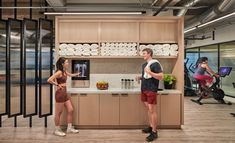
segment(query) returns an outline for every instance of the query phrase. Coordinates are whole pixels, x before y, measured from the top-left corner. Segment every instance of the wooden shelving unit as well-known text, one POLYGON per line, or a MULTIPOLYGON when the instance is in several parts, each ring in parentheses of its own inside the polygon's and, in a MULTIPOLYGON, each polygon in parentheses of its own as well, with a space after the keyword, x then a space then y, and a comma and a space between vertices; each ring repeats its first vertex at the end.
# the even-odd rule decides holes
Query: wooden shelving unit
MULTIPOLYGON (((179 48, 178 51, 178 56, 154 56, 154 58, 163 60, 163 62, 170 66, 171 72, 177 78, 176 89, 182 93, 176 97, 172 95, 164 96, 161 101, 164 106, 160 107, 162 114, 160 125, 165 126, 169 125, 172 127, 176 126, 179 127, 184 123, 184 66, 184 35, 183 31, 184 27, 184 21, 183 17, 146 17, 138 16, 134 17, 128 16, 123 17, 117 16, 57 16, 55 22, 55 61, 59 58, 58 52, 60 43, 96 43, 100 46, 102 42, 136 42, 138 48, 140 44, 177 44, 179 48), (175 118, 178 120, 171 120, 175 118)), ((143 57, 141 56, 63 56, 70 59, 116 59, 138 59, 143 57)), ((84 117, 86 115, 84 111, 82 111, 84 117)))

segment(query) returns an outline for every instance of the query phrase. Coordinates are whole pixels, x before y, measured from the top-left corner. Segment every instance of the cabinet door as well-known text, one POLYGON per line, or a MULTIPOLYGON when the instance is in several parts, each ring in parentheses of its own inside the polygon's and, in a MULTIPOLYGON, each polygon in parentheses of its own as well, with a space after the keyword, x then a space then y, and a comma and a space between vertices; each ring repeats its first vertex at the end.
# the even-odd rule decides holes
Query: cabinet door
MULTIPOLYGON (((140 100, 140 116, 139 119, 140 125, 149 125, 148 112, 148 111, 143 102, 140 100)), ((157 98, 157 125, 160 125, 160 105, 161 95, 158 95, 157 98)), ((139 96, 141 96, 140 94, 139 96)), ((140 99, 140 97, 138 98, 140 99)))
POLYGON ((177 34, 176 36, 177 30, 176 32, 177 27, 177 23, 173 21, 171 22, 141 22, 140 25, 140 42, 143 43, 150 42, 148 43, 165 42, 165 43, 172 42, 177 42, 177 34))
MULTIPOLYGON (((78 125, 78 99, 79 95, 77 94, 71 94, 71 99, 73 106, 74 109, 73 114, 73 125, 78 125)), ((67 125, 67 110, 65 106, 63 111, 60 119, 61 119, 60 121, 61 125, 67 125)))
POLYGON ((170 95, 161 95, 161 125, 180 125, 180 97, 179 93, 178 95, 172 94, 168 94, 170 95))
POLYGON ((140 105, 140 101, 139 103, 140 98, 139 98, 138 94, 121 94, 120 97, 120 125, 139 125, 140 105))
POLYGON ((101 94, 100 97, 100 125, 119 125, 119 94, 111 94, 105 95, 107 94, 101 94))
POLYGON ((90 42, 98 42, 98 25, 100 24, 93 22, 61 22, 58 31, 58 39, 60 43, 66 42, 64 43, 71 42, 75 43, 90 42))
POLYGON ((79 97, 79 106, 78 104, 79 110, 79 125, 99 125, 99 95, 97 94, 80 94, 79 97))
POLYGON ((102 42, 137 42, 138 38, 138 23, 136 22, 102 22, 101 25, 101 38, 102 42))

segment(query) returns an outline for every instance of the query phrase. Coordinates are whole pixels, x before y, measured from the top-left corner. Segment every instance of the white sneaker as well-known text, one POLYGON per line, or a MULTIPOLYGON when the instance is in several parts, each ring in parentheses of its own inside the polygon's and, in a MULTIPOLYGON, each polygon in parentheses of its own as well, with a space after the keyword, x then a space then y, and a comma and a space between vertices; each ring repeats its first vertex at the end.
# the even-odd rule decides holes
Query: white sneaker
POLYGON ((67 128, 67 133, 79 133, 79 131, 75 129, 73 127, 71 128, 67 128))
POLYGON ((55 135, 63 137, 67 135, 60 129, 56 129, 54 132, 55 135))

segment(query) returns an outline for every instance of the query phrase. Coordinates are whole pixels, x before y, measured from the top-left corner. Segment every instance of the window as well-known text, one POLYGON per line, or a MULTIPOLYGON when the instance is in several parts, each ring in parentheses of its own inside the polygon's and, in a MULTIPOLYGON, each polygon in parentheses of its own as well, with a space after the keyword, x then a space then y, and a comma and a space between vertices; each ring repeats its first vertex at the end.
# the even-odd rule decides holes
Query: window
POLYGON ((234 83, 235 81, 235 42, 230 42, 228 43, 220 44, 220 66, 229 66, 233 68, 229 76, 222 78, 222 88, 225 92, 225 94, 235 97, 235 88, 234 88, 232 83, 234 83))
POLYGON ((214 72, 218 72, 218 45, 211 45, 209 46, 205 46, 200 48, 200 57, 207 57, 208 59, 208 64, 210 67, 214 72))
MULTIPOLYGON (((193 67, 191 67, 195 65, 197 60, 198 60, 199 56, 199 48, 190 48, 192 49, 187 49, 186 52, 186 59, 188 59, 188 61, 186 65, 187 68, 190 69, 194 70, 193 69, 193 67)), ((192 75, 193 75, 193 72, 190 70, 189 69, 189 74, 192 75)))

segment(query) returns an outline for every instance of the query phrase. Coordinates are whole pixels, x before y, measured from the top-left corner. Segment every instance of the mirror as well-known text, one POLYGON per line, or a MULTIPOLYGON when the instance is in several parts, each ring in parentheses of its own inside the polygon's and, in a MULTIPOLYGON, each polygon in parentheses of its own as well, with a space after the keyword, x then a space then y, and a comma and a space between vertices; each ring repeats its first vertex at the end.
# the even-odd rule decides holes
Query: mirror
POLYGON ((24 94, 24 117, 29 116, 36 115, 37 113, 37 67, 37 30, 38 32, 37 27, 38 29, 37 21, 35 20, 24 19, 24 25, 23 23, 24 31, 24 63, 25 67, 24 74, 24 83, 25 81, 24 89, 25 93, 24 94))
POLYGON ((20 20, 10 19, 9 20, 9 66, 10 70, 9 71, 9 89, 8 87, 9 93, 9 117, 20 115, 22 114, 22 71, 22 51, 22 24, 20 20))
POLYGON ((7 106, 6 95, 6 51, 7 45, 6 47, 7 41, 6 42, 7 32, 7 25, 6 21, 0 20, 0 115, 3 115, 7 113, 6 104, 7 106))
POLYGON ((39 107, 39 116, 44 116, 53 114, 52 113, 52 84, 51 86, 48 82, 47 84, 47 80, 52 74, 52 50, 53 38, 52 27, 53 29, 52 21, 43 19, 40 19, 40 37, 41 41, 40 50, 40 54, 39 59, 42 60, 38 63, 40 63, 40 82, 41 86, 38 87, 40 88, 39 94, 40 104, 41 104, 39 107))

